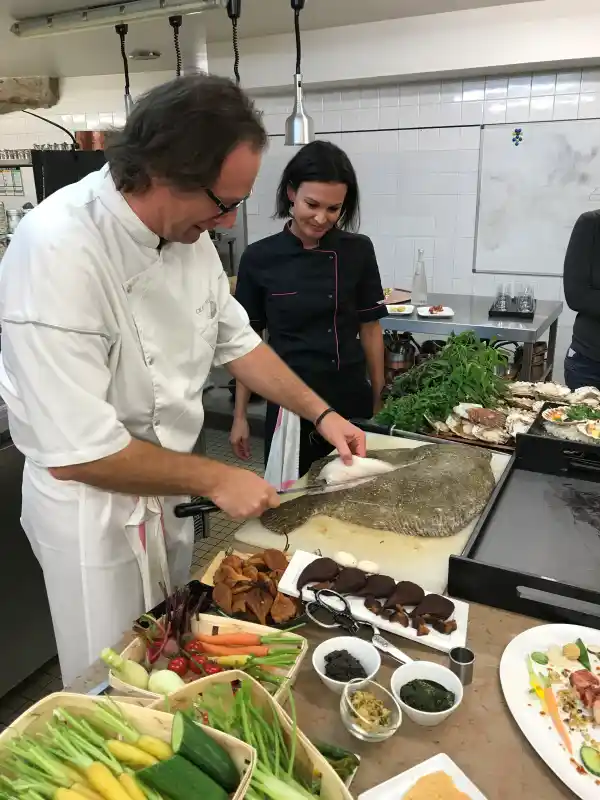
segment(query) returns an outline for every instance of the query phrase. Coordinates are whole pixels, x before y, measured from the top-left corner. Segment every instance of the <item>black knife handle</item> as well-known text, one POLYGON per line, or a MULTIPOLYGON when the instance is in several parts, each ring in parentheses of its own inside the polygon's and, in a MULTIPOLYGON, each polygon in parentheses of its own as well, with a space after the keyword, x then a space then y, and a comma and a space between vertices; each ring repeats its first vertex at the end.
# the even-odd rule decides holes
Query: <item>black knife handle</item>
POLYGON ((207 498, 200 498, 196 501, 178 504, 174 508, 174 513, 177 518, 182 518, 201 515, 201 514, 220 510, 218 506, 207 498))

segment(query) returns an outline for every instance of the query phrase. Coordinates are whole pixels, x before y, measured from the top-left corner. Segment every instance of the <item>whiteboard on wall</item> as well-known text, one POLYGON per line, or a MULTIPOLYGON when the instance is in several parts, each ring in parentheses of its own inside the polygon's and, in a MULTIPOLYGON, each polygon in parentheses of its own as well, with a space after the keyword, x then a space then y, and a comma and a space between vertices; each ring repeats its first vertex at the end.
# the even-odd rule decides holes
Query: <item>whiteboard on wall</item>
POLYGON ((494 273, 523 273, 558 276, 562 275, 565 252, 573 226, 581 213, 600 207, 600 120, 575 120, 520 124, 522 140, 517 147, 513 141, 514 125, 496 125, 484 128, 482 142, 475 271, 494 273))

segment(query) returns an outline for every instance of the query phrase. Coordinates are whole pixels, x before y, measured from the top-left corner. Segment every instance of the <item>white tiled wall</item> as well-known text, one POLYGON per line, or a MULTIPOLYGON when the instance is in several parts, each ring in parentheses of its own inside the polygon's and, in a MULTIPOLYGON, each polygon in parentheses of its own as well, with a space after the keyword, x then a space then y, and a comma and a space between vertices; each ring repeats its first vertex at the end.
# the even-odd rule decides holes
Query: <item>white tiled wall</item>
MULTIPOLYGON (((600 117, 600 69, 546 73, 359 88, 308 94, 306 106, 314 121, 318 136, 338 144, 348 152, 358 173, 362 198, 362 231, 373 239, 384 285, 410 286, 416 251, 424 248, 427 273, 432 291, 492 295, 498 282, 506 282, 510 277, 472 273, 476 214, 481 125, 600 117)), ((294 150, 283 145, 284 121, 291 110, 292 96, 257 96, 272 142, 247 208, 249 242, 279 230, 281 222, 272 220, 276 182, 294 150)), ((527 278, 539 299, 564 301, 561 278, 527 278)), ((559 329, 557 364, 560 378, 562 359, 569 342, 574 314, 565 306, 559 329)))
MULTIPOLYGON (((104 75, 62 79, 61 84, 61 95, 59 103, 50 109, 36 111, 36 113, 72 131, 89 130, 104 130, 124 125, 123 79, 121 75, 104 75)), ((70 141, 69 137, 57 128, 22 112, 12 112, 0 116, 0 150, 29 149, 38 144, 70 141)), ((173 77, 173 73, 158 71, 132 74, 132 93, 134 97, 173 77)), ((31 168, 22 168, 25 197, 6 197, 1 199, 7 208, 20 207, 25 201, 36 202, 35 190, 31 168)))

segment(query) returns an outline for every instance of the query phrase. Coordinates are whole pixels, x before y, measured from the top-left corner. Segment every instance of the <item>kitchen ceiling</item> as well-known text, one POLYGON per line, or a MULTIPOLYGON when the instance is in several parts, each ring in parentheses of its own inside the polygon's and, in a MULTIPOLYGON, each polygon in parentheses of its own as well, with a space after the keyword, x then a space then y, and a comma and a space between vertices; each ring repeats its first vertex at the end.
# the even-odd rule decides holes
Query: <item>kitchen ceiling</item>
MULTIPOLYGON (((46 39, 20 40, 8 30, 14 19, 80 8, 86 5, 85 0, 0 0, 0 76, 43 74, 70 76, 114 73, 121 70, 118 38, 112 28, 50 37, 46 39)), ((404 17, 523 2, 527 0, 307 0, 301 20, 303 30, 324 28, 404 17)), ((243 0, 239 31, 240 38, 291 32, 293 17, 289 0, 243 0)), ((172 32, 166 19, 130 24, 127 45, 128 51, 139 49, 159 50, 164 55, 156 61, 131 64, 132 71, 164 70, 173 68, 172 32)), ((232 30, 224 9, 217 9, 184 18, 181 37, 185 65, 193 64, 196 50, 202 51, 205 36, 209 42, 229 39, 232 30)), ((88 0, 87 5, 104 5, 100 0, 88 0)))

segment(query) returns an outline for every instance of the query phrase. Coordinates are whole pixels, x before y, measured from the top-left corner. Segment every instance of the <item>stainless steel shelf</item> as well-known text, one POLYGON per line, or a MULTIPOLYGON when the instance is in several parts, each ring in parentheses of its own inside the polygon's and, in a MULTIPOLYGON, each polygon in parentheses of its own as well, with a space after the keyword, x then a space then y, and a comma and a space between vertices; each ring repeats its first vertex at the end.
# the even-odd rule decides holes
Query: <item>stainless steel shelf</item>
POLYGON ((32 165, 31 161, 27 160, 0 159, 0 168, 23 167, 31 167, 32 165))

